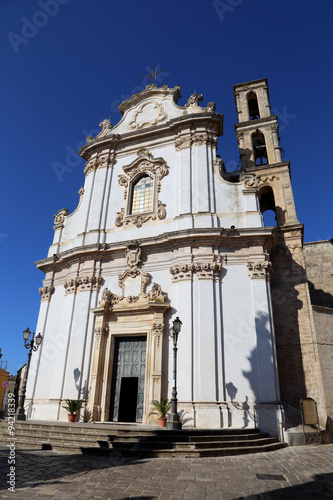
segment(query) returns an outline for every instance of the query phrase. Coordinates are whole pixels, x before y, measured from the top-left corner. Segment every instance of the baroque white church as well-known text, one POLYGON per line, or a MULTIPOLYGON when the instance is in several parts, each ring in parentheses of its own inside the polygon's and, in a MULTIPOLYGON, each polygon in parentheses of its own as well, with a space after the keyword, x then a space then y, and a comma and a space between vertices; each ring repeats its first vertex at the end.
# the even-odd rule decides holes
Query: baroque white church
POLYGON ((315 348, 307 349, 309 335, 315 335, 311 313, 306 307, 308 292, 302 256, 303 225, 297 220, 290 178, 290 164, 282 159, 277 117, 271 115, 267 79, 262 79, 233 86, 239 122, 235 126, 240 156, 239 171, 228 173, 221 158, 216 154, 218 137, 223 133, 223 115, 216 112, 214 102, 201 107, 202 95, 192 94, 184 106, 179 106, 180 88, 152 85, 119 105, 123 118, 114 126, 107 120, 102 121, 100 134, 89 137, 79 153, 86 161, 84 186, 79 191, 79 203, 73 214, 62 208, 55 217, 54 240, 45 259, 38 261, 37 266, 45 273, 37 331, 43 334, 43 343, 32 359, 27 392, 31 419, 67 420, 67 413, 62 407, 66 398, 83 399, 93 421, 108 421, 153 423, 155 418, 149 416, 151 400, 172 396, 172 341, 168 330, 177 315, 183 324, 178 343, 178 409, 186 412, 187 426, 212 428, 258 428, 283 436, 284 407, 297 406, 300 397, 308 395, 317 400, 321 420, 325 420, 320 368, 314 364, 315 348), (277 225, 265 227, 262 213, 269 209, 275 210, 277 225), (301 355, 290 347, 297 336, 301 355), (309 376, 305 366, 312 366, 309 376))

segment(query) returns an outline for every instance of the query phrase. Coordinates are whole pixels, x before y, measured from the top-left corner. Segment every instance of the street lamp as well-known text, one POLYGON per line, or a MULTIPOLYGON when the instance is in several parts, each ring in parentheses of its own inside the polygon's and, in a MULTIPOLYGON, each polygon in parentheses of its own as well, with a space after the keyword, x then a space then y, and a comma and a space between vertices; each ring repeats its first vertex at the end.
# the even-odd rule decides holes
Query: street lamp
POLYGON ((32 333, 31 341, 29 340, 31 333, 29 327, 23 331, 23 335, 24 345, 26 349, 29 349, 27 366, 25 371, 23 383, 20 395, 19 403, 19 407, 17 408, 16 415, 16 420, 26 420, 26 414, 25 416, 24 406, 26 390, 27 381, 30 364, 31 359, 32 351, 36 352, 41 344, 43 339, 42 335, 39 333, 35 338, 35 332, 32 333))
POLYGON ((170 329, 170 334, 173 341, 173 384, 172 388, 171 409, 171 413, 168 421, 166 425, 166 429, 181 429, 182 427, 177 410, 177 350, 178 352, 177 346, 178 336, 181 330, 182 323, 178 316, 173 322, 173 325, 170 329))

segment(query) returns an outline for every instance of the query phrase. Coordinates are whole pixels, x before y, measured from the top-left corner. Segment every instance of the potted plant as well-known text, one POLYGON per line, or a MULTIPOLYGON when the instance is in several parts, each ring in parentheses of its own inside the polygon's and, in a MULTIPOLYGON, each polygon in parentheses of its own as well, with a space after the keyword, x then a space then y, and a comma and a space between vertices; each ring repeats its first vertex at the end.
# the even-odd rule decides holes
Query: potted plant
POLYGON ((67 410, 69 412, 68 417, 68 421, 72 423, 76 421, 77 417, 77 413, 81 408, 84 400, 67 399, 65 400, 66 404, 67 405, 62 407, 67 410))
POLYGON ((151 415, 157 415, 158 417, 158 425, 161 427, 166 427, 167 418, 167 414, 169 411, 171 407, 171 402, 167 399, 162 399, 160 403, 158 400, 154 400, 150 403, 154 408, 155 409, 148 414, 151 415))

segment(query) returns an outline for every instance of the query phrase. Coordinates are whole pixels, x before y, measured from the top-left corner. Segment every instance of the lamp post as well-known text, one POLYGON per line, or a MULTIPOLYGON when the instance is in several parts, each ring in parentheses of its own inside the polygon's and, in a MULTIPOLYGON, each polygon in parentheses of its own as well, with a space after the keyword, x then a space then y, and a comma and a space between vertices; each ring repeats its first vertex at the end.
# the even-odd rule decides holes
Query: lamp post
POLYGON ((32 333, 32 337, 30 338, 31 333, 28 327, 27 329, 23 331, 23 335, 24 345, 26 349, 29 349, 27 366, 25 371, 23 383, 20 395, 19 403, 19 407, 17 408, 16 415, 16 420, 26 420, 26 414, 25 416, 24 406, 26 390, 27 381, 30 364, 31 359, 32 351, 36 352, 41 344, 43 339, 42 335, 38 334, 35 338, 35 332, 32 333))
POLYGON ((170 329, 170 334, 173 341, 173 384, 172 388, 171 409, 171 413, 168 421, 166 425, 166 429, 181 429, 182 427, 177 410, 177 350, 178 352, 177 346, 178 336, 181 330, 182 323, 178 316, 173 322, 173 325, 170 329))

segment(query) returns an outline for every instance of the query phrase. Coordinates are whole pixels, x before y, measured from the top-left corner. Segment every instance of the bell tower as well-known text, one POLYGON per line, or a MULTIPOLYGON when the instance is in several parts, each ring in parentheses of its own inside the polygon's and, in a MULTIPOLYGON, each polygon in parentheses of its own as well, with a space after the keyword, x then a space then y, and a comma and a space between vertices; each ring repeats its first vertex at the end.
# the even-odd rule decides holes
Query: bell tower
POLYGON ((273 210, 276 215, 277 225, 282 225, 299 223, 297 219, 290 177, 290 164, 282 159, 282 149, 280 145, 279 128, 277 116, 271 114, 268 84, 266 78, 236 85, 233 87, 236 106, 239 122, 235 126, 241 164, 242 178, 253 178, 257 188, 260 207, 260 212, 263 213, 267 210, 273 210))
POLYGON ((278 128, 277 115, 271 115, 268 86, 266 78, 246 83, 240 84, 234 86, 234 96, 238 115, 239 123, 235 125, 237 137, 239 144, 240 156, 243 170, 263 165, 280 163, 282 159, 278 128))
POLYGON ((303 252, 303 225, 297 219, 290 174, 290 163, 282 160, 283 151, 280 145, 279 128, 277 116, 271 114, 268 84, 266 78, 235 85, 233 89, 239 122, 235 126, 241 164, 240 179, 245 187, 256 191, 261 215, 267 210, 273 210, 276 215, 275 243, 270 251, 270 258, 272 265, 271 291, 281 396, 286 416, 293 413, 292 407, 298 409, 300 398, 311 397, 317 401, 322 425, 325 425, 326 414, 323 394, 323 390, 314 325, 307 282, 303 252))

